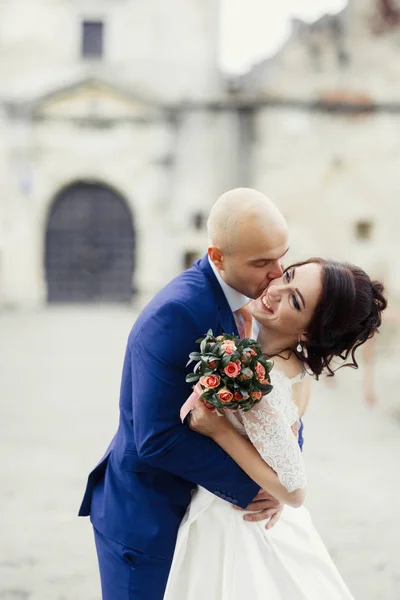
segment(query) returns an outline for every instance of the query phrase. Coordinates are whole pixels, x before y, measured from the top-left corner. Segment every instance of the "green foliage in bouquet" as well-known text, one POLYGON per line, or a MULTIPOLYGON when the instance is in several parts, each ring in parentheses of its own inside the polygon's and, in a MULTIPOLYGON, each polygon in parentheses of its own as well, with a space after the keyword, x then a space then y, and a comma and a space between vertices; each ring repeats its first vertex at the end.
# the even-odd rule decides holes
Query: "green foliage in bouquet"
POLYGON ((200 346, 200 351, 190 353, 187 366, 196 361, 193 372, 186 376, 186 382, 194 384, 199 383, 203 391, 201 399, 209 409, 216 409, 221 413, 226 409, 247 411, 260 402, 261 398, 272 390, 269 375, 274 363, 266 357, 262 352, 260 344, 249 338, 240 339, 236 337, 225 334, 215 337, 210 329, 205 337, 196 341, 200 346))

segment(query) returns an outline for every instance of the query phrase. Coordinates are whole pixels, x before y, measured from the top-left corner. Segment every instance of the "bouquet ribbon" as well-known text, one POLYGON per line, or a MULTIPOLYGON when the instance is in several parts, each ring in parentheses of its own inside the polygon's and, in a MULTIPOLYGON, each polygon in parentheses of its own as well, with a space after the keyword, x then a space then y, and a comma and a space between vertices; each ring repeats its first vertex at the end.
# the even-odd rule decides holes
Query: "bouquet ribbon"
POLYGON ((182 406, 180 412, 180 416, 182 424, 190 411, 194 408, 195 404, 199 399, 203 392, 203 389, 198 382, 195 387, 194 385, 193 391, 182 406))
MULTIPOLYGON (((200 384, 198 383, 194 386, 192 394, 190 395, 181 408, 180 412, 180 416, 182 423, 183 423, 188 414, 192 410, 204 391, 200 384)), ((209 408, 212 412, 216 412, 218 416, 224 416, 215 409, 209 408)))

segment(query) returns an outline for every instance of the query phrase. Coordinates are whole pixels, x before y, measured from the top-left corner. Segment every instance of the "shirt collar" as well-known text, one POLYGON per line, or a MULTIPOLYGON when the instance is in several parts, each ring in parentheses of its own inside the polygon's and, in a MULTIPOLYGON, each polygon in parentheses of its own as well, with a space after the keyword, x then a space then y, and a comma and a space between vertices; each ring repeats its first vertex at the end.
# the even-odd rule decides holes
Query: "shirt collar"
POLYGON ((230 308, 232 312, 234 312, 242 307, 250 301, 250 299, 233 288, 226 283, 222 278, 217 268, 208 256, 209 263, 223 291, 230 308))

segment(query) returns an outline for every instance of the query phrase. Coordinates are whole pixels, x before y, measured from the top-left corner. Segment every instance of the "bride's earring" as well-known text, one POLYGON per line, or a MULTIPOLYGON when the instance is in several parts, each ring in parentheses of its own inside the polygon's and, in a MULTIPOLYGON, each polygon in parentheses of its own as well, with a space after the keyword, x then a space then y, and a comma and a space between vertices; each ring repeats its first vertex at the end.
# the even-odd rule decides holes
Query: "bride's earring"
POLYGON ((298 340, 298 344, 296 348, 296 349, 298 353, 302 353, 303 349, 303 347, 300 340, 300 336, 299 334, 298 340))
POLYGON ((306 360, 308 357, 308 353, 307 348, 304 341, 302 345, 300 336, 299 334, 298 340, 298 344, 296 348, 296 350, 300 355, 301 353, 306 360))

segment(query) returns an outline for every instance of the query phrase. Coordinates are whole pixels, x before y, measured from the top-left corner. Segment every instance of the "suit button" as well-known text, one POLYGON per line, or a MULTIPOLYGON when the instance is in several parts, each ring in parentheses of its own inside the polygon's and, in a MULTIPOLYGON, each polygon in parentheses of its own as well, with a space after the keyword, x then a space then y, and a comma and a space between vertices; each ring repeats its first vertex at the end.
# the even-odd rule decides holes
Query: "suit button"
POLYGON ((215 491, 214 494, 218 497, 222 496, 221 495, 219 491, 215 491))
POLYGON ((231 500, 232 504, 237 505, 238 505, 238 500, 234 499, 231 500))
POLYGON ((226 496, 226 498, 225 498, 228 502, 232 502, 232 498, 230 496, 226 496))
POLYGON ((224 495, 226 494, 221 494, 220 497, 225 500, 228 498, 224 495))

